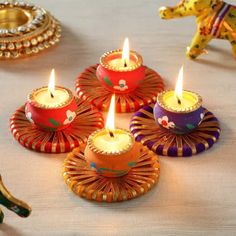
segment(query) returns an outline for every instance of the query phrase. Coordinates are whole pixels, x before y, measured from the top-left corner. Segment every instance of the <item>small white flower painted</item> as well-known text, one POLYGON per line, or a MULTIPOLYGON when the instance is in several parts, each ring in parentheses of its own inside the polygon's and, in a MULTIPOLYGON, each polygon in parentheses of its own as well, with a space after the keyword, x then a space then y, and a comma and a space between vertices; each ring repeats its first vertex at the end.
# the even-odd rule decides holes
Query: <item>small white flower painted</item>
POLYGON ((170 128, 174 128, 175 126, 174 122, 169 122, 169 118, 166 116, 161 117, 163 118, 158 118, 158 123, 164 127, 165 128, 169 129, 170 128))
POLYGON ((67 110, 66 113, 67 118, 63 123, 64 125, 68 124, 72 122, 76 116, 76 113, 71 111, 72 110, 67 110))
POLYGON ((202 122, 204 117, 204 113, 201 113, 200 115, 200 119, 201 119, 199 123, 198 124, 199 126, 202 122))
POLYGON ((119 80, 119 86, 114 86, 113 88, 117 90, 124 91, 128 89, 128 85, 127 87, 126 82, 125 80, 119 80))
POLYGON ((26 118, 32 123, 34 123, 33 119, 32 118, 32 113, 31 112, 27 112, 26 114, 26 118))

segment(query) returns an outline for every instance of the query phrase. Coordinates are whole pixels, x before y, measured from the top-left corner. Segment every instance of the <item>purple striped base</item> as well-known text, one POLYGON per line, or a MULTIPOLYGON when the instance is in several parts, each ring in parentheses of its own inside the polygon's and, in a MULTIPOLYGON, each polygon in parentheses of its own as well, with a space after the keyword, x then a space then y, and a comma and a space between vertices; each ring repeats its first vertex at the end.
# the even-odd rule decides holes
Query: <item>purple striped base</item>
POLYGON ((189 157, 196 154, 200 153, 212 147, 219 138, 220 134, 220 128, 219 123, 216 117, 210 112, 206 109, 204 109, 205 115, 202 122, 197 129, 190 133, 182 135, 179 135, 172 133, 166 129, 162 128, 156 124, 153 115, 153 105, 151 106, 146 106, 142 108, 134 114, 131 120, 130 125, 130 130, 134 136, 137 141, 142 143, 146 146, 151 150, 157 153, 158 155, 176 157, 189 157))

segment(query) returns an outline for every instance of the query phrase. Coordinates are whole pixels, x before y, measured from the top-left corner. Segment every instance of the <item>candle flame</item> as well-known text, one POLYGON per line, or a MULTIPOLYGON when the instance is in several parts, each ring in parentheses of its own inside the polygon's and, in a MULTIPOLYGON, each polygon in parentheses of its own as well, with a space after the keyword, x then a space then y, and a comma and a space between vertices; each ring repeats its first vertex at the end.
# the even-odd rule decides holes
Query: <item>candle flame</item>
POLYGON ((115 128, 115 94, 113 94, 111 100, 108 113, 105 127, 107 129, 110 131, 114 130, 115 128))
POLYGON ((53 96, 54 98, 55 88, 55 69, 52 69, 51 72, 49 81, 48 86, 48 90, 52 98, 53 96))
POLYGON ((175 89, 175 95, 177 99, 178 103, 182 104, 181 103, 182 96, 183 90, 183 66, 182 66, 179 72, 179 73, 175 89))
POLYGON ((127 67, 129 63, 130 57, 129 43, 129 39, 127 37, 124 42, 124 44, 122 52, 122 62, 125 68, 126 67, 127 67))

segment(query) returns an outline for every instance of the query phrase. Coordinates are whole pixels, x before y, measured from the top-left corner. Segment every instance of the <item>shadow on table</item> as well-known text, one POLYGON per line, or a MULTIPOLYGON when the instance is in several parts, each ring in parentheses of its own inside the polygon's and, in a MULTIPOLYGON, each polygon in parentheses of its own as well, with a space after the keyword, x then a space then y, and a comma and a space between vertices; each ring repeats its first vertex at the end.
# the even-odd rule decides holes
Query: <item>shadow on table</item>
POLYGON ((24 234, 19 232, 17 229, 10 225, 5 223, 4 223, 0 225, 0 234, 3 233, 5 235, 23 236, 24 234))
POLYGON ((66 70, 70 71, 71 69, 83 66, 83 57, 81 57, 81 54, 86 55, 87 53, 87 48, 86 43, 82 35, 78 34, 78 35, 73 32, 71 28, 63 25, 62 28, 62 38, 58 44, 40 53, 25 58, 21 58, 14 60, 8 60, 0 61, 0 67, 2 70, 9 71, 13 73, 21 75, 27 73, 31 73, 33 78, 32 70, 36 73, 41 70, 46 70, 50 69, 54 67, 62 70, 66 70))
POLYGON ((207 50, 216 52, 223 55, 225 57, 220 60, 219 61, 219 57, 217 57, 217 61, 207 60, 208 59, 199 58, 195 60, 196 63, 203 64, 207 66, 215 67, 221 69, 225 69, 229 70, 236 71, 236 60, 233 55, 231 48, 227 49, 226 49, 211 45, 210 44, 207 48, 207 50), (227 61, 227 65, 226 63, 222 63, 222 60, 225 61, 227 61))

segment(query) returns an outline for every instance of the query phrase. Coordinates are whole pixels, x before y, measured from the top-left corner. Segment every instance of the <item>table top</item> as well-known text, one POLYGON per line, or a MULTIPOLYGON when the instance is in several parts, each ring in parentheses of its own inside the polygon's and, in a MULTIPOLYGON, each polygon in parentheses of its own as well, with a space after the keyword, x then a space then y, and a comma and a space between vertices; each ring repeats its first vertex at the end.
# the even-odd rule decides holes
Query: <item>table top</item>
MULTIPOLYGON (((236 66, 229 43, 225 41, 215 40, 210 43, 208 55, 201 56, 197 61, 191 61, 185 58, 185 50, 191 39, 195 29, 195 17, 168 21, 161 20, 157 14, 157 9, 163 5, 173 5, 178 1, 162 0, 154 1, 118 0, 85 0, 63 0, 59 1, 49 0, 39 0, 33 2, 46 8, 61 21, 63 28, 63 36, 60 44, 56 47, 37 56, 21 60, 0 62, 0 85, 1 91, 0 114, 0 172, 6 185, 14 195, 28 202, 33 208, 32 214, 28 219, 23 219, 2 208, 5 214, 4 224, 0 225, 0 235, 156 235, 236 235, 236 161, 234 150, 236 143, 236 100, 236 82, 235 78, 236 66), (50 71, 54 66, 57 73, 57 83, 74 90, 76 76, 86 67, 98 62, 100 56, 106 51, 122 47, 123 41, 127 35, 130 40, 131 48, 142 54, 145 64, 159 72, 164 79, 167 88, 173 88, 180 67, 183 63, 185 67, 184 88, 198 92, 203 97, 204 105, 219 118, 222 130, 219 142, 211 149, 206 152, 191 158, 180 158, 160 157, 161 167, 161 176, 158 184, 152 191, 141 197, 128 202, 109 204, 101 204, 87 201, 78 197, 68 190, 61 175, 62 164, 66 154, 53 155, 33 152, 24 148, 15 141, 9 131, 9 119, 13 112, 25 102, 27 96, 33 89, 47 84, 50 71)), ((116 121, 118 126, 128 128, 130 118, 132 114, 118 114, 116 121)))

